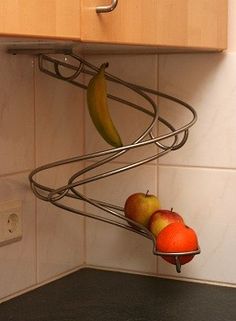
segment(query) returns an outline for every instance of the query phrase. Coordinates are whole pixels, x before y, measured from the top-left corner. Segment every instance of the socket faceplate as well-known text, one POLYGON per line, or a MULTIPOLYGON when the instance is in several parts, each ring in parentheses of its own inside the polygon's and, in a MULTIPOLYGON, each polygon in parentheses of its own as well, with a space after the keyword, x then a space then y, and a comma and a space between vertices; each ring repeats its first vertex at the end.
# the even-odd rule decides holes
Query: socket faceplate
POLYGON ((19 241, 22 237, 22 205, 21 201, 15 200, 13 201, 8 201, 0 203, 0 246, 14 242, 19 241))

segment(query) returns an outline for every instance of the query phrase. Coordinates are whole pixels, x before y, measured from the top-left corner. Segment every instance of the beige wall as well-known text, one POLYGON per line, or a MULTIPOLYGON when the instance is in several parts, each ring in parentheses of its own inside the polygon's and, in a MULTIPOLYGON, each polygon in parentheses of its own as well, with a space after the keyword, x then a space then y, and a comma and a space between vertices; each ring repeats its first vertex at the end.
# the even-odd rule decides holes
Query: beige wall
MULTIPOLYGON (((0 202, 11 200, 21 200, 23 216, 23 237, 21 241, 0 247, 0 298, 4 299, 59 276, 80 266, 84 261, 84 244, 83 219, 71 214, 67 214, 47 203, 36 200, 29 187, 28 176, 31 170, 37 166, 59 159, 74 156, 78 154, 83 154, 83 128, 84 124, 83 99, 83 93, 78 89, 53 79, 39 72, 30 56, 14 56, 6 54, 4 44, 0 50, 1 66, 0 80, 1 84, 0 109, 0 202)), ((63 185, 74 168, 70 167, 52 172, 48 172, 43 181, 52 186, 63 185)))
MULTIPOLYGON (((235 261, 233 254, 236 246, 236 223, 234 206, 236 185, 236 108, 236 84, 235 80, 236 66, 236 21, 235 17, 236 1, 232 0, 229 4, 229 15, 228 50, 221 54, 216 54, 161 56, 159 68, 160 90, 179 97, 194 106, 198 114, 198 121, 190 133, 189 142, 180 150, 175 152, 160 160, 159 175, 160 196, 165 206, 171 206, 185 215, 188 224, 196 228, 199 236, 202 253, 194 259, 193 263, 183 267, 180 277, 226 284, 236 286, 235 261)), ((167 107, 163 102, 162 106, 167 117, 178 123, 185 117, 182 113, 174 113, 170 110, 166 111, 167 107)), ((173 272, 167 264, 160 260, 158 266, 158 272, 165 276, 174 276, 173 272)))

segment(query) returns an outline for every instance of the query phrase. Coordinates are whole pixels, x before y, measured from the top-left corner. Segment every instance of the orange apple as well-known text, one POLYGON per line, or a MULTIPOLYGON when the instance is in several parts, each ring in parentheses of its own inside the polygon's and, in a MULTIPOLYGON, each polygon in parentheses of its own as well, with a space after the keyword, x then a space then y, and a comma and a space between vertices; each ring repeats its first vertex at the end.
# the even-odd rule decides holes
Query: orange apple
MULTIPOLYGON (((164 252, 185 252, 194 251, 198 249, 198 239, 196 234, 194 230, 188 226, 182 223, 176 222, 177 223, 172 223, 167 226, 157 235, 156 242, 156 247, 157 251, 164 252)), ((181 265, 185 264, 189 262, 193 259, 194 255, 183 255, 178 257, 181 265)), ((163 259, 172 264, 176 264, 175 257, 171 256, 162 256, 163 259)))
POLYGON ((154 195, 146 193, 139 192, 133 194, 128 197, 125 203, 124 210, 125 216, 130 219, 146 227, 148 227, 149 220, 152 214, 160 208, 160 202, 158 198, 154 195))
POLYGON ((181 215, 175 212, 172 211, 174 210, 159 209, 159 210, 153 213, 150 219, 148 228, 156 237, 160 232, 160 231, 168 225, 175 222, 179 222, 184 224, 184 221, 181 215))

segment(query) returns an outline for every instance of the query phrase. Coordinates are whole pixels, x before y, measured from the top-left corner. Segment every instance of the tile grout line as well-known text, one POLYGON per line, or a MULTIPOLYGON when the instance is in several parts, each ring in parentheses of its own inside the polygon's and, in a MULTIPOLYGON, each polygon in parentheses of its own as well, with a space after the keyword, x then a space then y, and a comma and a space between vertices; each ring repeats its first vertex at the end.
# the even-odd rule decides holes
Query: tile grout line
MULTIPOLYGON (((37 136, 36 127, 37 122, 36 117, 37 117, 36 114, 36 65, 37 59, 35 56, 33 59, 34 64, 33 73, 34 95, 34 168, 36 168, 37 162, 37 153, 36 149, 37 143, 36 134, 37 136)), ((38 225, 37 200, 35 196, 35 203, 34 201, 35 211, 35 281, 37 285, 39 283, 38 266, 38 225)))
POLYGON ((21 174, 28 173, 32 171, 32 168, 30 168, 28 169, 22 170, 14 172, 4 173, 6 174, 0 174, 0 178, 4 178, 13 176, 21 174))
MULTIPOLYGON (((87 236, 86 238, 87 230, 87 221, 85 216, 83 219, 83 264, 86 264, 87 260, 87 236)), ((85 107, 86 103, 85 98, 85 92, 84 90, 82 94, 83 106, 83 153, 86 153, 86 118, 85 107)), ((83 192, 87 197, 86 192, 86 187, 87 186, 83 185, 83 192)), ((86 205, 84 201, 83 206, 84 213, 86 210, 86 205)), ((83 78, 82 80, 85 85, 85 76, 83 73, 83 78)), ((86 161, 85 159, 83 162, 83 166, 85 167, 86 161)), ((83 179, 85 178, 85 174, 83 174, 83 179)), ((83 59, 85 59, 84 55, 83 54, 83 59)))
POLYGON ((190 165, 172 164, 159 164, 159 167, 163 167, 171 168, 169 167, 178 168, 194 169, 207 170, 231 171, 235 171, 236 169, 236 167, 232 167, 216 166, 210 166, 194 165, 190 165))
MULTIPOLYGON (((160 75, 159 73, 160 61, 159 57, 160 58, 159 54, 156 54, 156 59, 157 63, 156 70, 157 78, 157 82, 156 84, 157 88, 156 88, 159 92, 160 88, 160 75)), ((157 195, 161 194, 160 193, 159 176, 159 159, 158 157, 156 166, 157 170, 157 195)), ((157 276, 159 273, 159 261, 157 255, 155 259, 156 265, 156 269, 155 269, 157 276)), ((159 134, 159 129, 158 122, 156 128, 157 133, 157 137, 159 134)), ((156 102, 159 107, 159 96, 156 97, 156 102)))

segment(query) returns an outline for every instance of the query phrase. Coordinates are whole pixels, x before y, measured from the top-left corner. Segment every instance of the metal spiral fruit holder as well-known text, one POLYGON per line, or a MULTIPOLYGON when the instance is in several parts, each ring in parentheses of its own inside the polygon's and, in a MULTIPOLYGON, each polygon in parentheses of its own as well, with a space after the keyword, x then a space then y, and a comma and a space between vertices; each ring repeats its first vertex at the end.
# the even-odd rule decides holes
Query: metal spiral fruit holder
MULTIPOLYGON (((177 272, 181 272, 181 265, 179 257, 187 255, 195 255, 200 253, 200 248, 195 251, 188 252, 168 253, 161 252, 156 249, 156 240, 154 236, 147 228, 124 216, 124 209, 119 206, 102 201, 90 198, 83 194, 78 190, 82 185, 130 170, 163 156, 172 151, 179 149, 186 143, 188 136, 190 127, 196 122, 197 116, 195 110, 188 104, 176 98, 155 90, 150 89, 124 81, 109 73, 105 73, 106 80, 127 88, 144 99, 148 103, 149 108, 141 106, 133 102, 108 93, 108 99, 118 102, 147 115, 150 116, 150 123, 140 136, 131 143, 121 147, 108 149, 80 156, 62 160, 41 166, 32 171, 29 177, 30 183, 32 190, 37 197, 67 211, 114 225, 136 233, 151 240, 153 244, 153 254, 161 256, 174 256, 175 258, 177 272), (37 175, 42 172, 67 164, 84 162, 85 161, 92 161, 89 165, 73 174, 68 180, 65 185, 55 189, 38 182, 37 175), (191 119, 187 124, 177 129, 166 120, 159 115, 159 108, 151 96, 158 96, 175 103, 184 108, 190 113, 191 119), (103 170, 103 166, 109 162, 134 149, 150 145, 155 144, 157 151, 154 155, 111 170, 103 170), (80 210, 78 205, 72 206, 65 201, 69 199, 73 199, 79 202, 83 201, 107 213, 106 217, 80 210), (168 129, 168 133, 155 137, 153 129, 159 122, 168 129), (98 168, 102 171, 98 174, 93 174, 89 175, 93 170, 98 168), (167 144, 162 142, 170 138, 172 143, 167 144)), ((66 59, 59 59, 54 56, 42 54, 38 54, 39 69, 48 75, 58 79, 62 80, 86 90, 87 86, 84 81, 80 81, 80 76, 84 74, 90 76, 94 76, 100 69, 80 57, 70 52, 65 56, 73 60, 73 64, 66 59), (70 72, 70 76, 65 76, 65 72, 70 72)))

